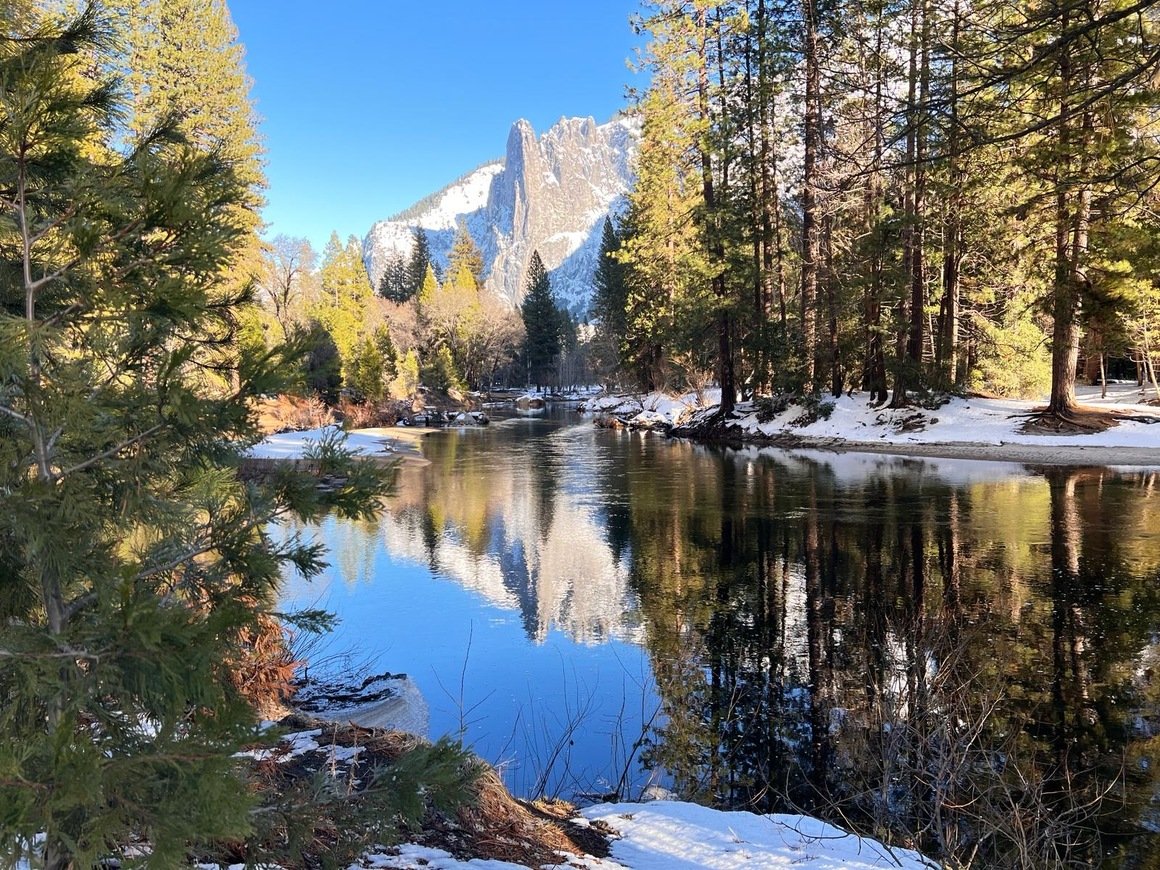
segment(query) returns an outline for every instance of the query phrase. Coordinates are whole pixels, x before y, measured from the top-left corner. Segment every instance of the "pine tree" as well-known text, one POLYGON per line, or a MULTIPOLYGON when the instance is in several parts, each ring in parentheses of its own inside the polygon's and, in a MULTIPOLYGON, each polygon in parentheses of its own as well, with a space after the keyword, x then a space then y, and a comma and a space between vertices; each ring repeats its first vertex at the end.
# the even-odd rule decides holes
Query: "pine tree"
POLYGON ((524 351, 530 382, 541 387, 545 385, 549 376, 555 371, 556 360, 561 350, 562 315, 553 298, 550 281, 538 251, 534 251, 530 261, 526 281, 526 294, 521 307, 521 313, 526 333, 524 351))
POLYGON ((350 366, 351 372, 349 384, 359 398, 374 402, 382 399, 389 378, 385 378, 386 370, 386 360, 376 341, 368 334, 356 349, 350 366))
POLYGON ((413 245, 407 265, 407 299, 413 298, 422 290, 426 274, 431 264, 428 238, 423 228, 416 225, 413 232, 413 245))
POLYGON ((447 273, 453 280, 462 281, 457 277, 460 272, 465 272, 470 275, 476 288, 482 287, 484 264, 482 253, 467 230, 465 223, 460 220, 449 255, 447 273))
POLYGON ((621 260, 625 263, 628 290, 625 339, 621 348, 622 362, 643 388, 650 391, 662 387, 669 359, 684 356, 689 368, 699 368, 707 357, 704 336, 711 334, 713 302, 709 295, 712 269, 706 251, 703 219, 705 214, 702 186, 702 138, 707 132, 697 105, 699 56, 695 50, 699 40, 688 5, 671 0, 663 0, 642 24, 650 37, 647 56, 653 80, 637 106, 642 122, 642 139, 637 162, 637 181, 629 196, 629 208, 625 218, 621 260))
POLYGON ((429 262, 425 268, 416 296, 420 309, 424 305, 429 305, 439 288, 439 284, 435 274, 434 268, 429 262))
POLYGON ((620 347, 625 339, 627 326, 627 289, 624 266, 617 258, 620 247, 620 239, 610 219, 606 218, 603 227, 599 259, 593 278, 593 288, 591 314, 595 322, 594 349, 597 366, 608 375, 612 375, 620 367, 620 347))
POLYGON ((240 358, 225 392, 202 375, 223 362, 219 347, 233 345, 239 309, 247 301, 227 276, 249 243, 243 212, 252 191, 243 162, 193 146, 172 126, 112 148, 108 135, 119 112, 115 88, 91 78, 110 41, 90 9, 64 30, 0 18, 0 519, 0 732, 1 863, 12 867, 40 837, 47 870, 136 861, 128 852, 133 838, 146 838, 153 866, 179 866, 192 842, 247 833, 251 796, 233 755, 240 743, 259 737, 253 711, 229 676, 272 607, 282 568, 290 562, 310 575, 320 567, 317 547, 273 542, 267 526, 288 511, 313 519, 332 507, 355 517, 369 514, 382 473, 325 447, 319 464, 348 482, 330 494, 289 471, 272 485, 242 482, 237 473, 243 447, 257 438, 251 408, 255 397, 279 389, 278 353, 240 358))
POLYGON ((395 254, 388 258, 379 281, 378 290, 378 295, 392 302, 401 303, 408 301, 411 297, 407 275, 407 260, 400 254, 395 254))
POLYGON ((314 317, 327 329, 337 346, 342 363, 344 378, 349 378, 358 347, 370 328, 370 311, 374 296, 361 254, 361 246, 357 237, 351 235, 344 246, 336 233, 332 234, 324 251, 322 265, 319 273, 320 291, 318 302, 312 312, 314 317))
POLYGON ((247 269, 255 266, 259 253, 257 233, 261 223, 262 189, 266 185, 261 166, 262 152, 255 113, 249 95, 251 82, 245 71, 244 52, 225 0, 107 0, 125 47, 119 65, 129 93, 128 127, 138 137, 170 118, 191 143, 203 151, 219 153, 235 165, 245 193, 233 207, 250 235, 243 263, 247 269))

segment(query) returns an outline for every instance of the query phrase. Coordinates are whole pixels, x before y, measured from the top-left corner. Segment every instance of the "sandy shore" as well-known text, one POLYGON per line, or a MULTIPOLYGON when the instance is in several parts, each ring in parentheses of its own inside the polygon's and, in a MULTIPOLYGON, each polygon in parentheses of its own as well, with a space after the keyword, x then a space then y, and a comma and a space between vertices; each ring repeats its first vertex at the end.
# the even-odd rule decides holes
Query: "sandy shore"
POLYGON ((389 446, 391 452, 384 457, 376 458, 399 459, 409 464, 429 464, 430 461, 423 456, 421 442, 424 437, 440 430, 428 427, 399 427, 370 428, 355 430, 358 434, 379 439, 389 446))
POLYGON ((859 452, 908 456, 999 461, 1036 465, 1144 467, 1160 469, 1160 446, 1154 448, 1100 445, 1084 446, 1008 443, 958 442, 891 443, 825 438, 783 436, 772 439, 769 445, 788 449, 803 448, 843 452, 859 452))

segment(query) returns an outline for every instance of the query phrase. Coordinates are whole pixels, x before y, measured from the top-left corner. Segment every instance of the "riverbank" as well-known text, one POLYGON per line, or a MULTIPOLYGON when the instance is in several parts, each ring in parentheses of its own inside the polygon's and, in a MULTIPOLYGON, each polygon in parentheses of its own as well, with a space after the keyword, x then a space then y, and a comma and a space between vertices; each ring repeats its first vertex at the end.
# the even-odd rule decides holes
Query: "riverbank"
MULTIPOLYGON (((400 460, 412 464, 427 464, 428 460, 422 455, 421 442, 423 437, 439 430, 432 428, 398 426, 355 430, 345 433, 345 447, 353 453, 366 458, 382 460, 400 460)), ((325 439, 343 431, 335 426, 307 430, 283 432, 267 436, 250 450, 248 459, 260 461, 283 461, 303 459, 325 439)))
POLYGON ((870 404, 866 394, 852 393, 806 405, 784 401, 741 402, 724 421, 717 412, 718 395, 713 391, 674 397, 660 395, 604 397, 587 402, 581 409, 606 426, 609 419, 631 428, 656 430, 696 440, 772 446, 790 450, 805 449, 1000 461, 1042 465, 1160 467, 1160 407, 1139 403, 1140 392, 1135 385, 1110 385, 1107 396, 1102 398, 1098 387, 1079 387, 1078 396, 1086 414, 1093 422, 1090 430, 1075 426, 1072 431, 1055 433, 1034 425, 1034 415, 1041 402, 974 397, 949 397, 935 406, 894 409, 870 404))
MULTIPOLYGON (((598 803, 580 810, 565 802, 549 800, 524 801, 511 798, 495 773, 484 769, 474 787, 476 799, 456 810, 428 808, 421 830, 402 830, 402 845, 372 847, 349 867, 401 870, 523 870, 527 868, 571 867, 586 870, 685 870, 792 867, 807 870, 840 867, 850 870, 929 870, 940 866, 912 850, 889 847, 809 816, 723 811, 681 801, 598 803)), ((277 746, 249 750, 238 757, 252 759, 257 780, 267 792, 287 789, 297 780, 325 778, 348 790, 347 801, 364 799, 368 770, 388 770, 424 743, 407 734, 292 716, 280 723, 287 729, 277 746)), ((222 870, 222 863, 202 862, 198 870, 222 870)), ((311 853, 314 858, 323 858, 324 849, 311 853)))
MULTIPOLYGON (((558 863, 539 866, 584 868, 590 870, 729 870, 746 867, 821 870, 840 867, 849 870, 927 870, 941 866, 911 850, 886 847, 875 839, 855 837, 842 829, 808 816, 727 812, 675 800, 646 803, 598 804, 583 810, 573 822, 593 829, 610 840, 608 857, 558 852, 558 863)), ((532 865, 498 860, 457 858, 442 849, 410 844, 399 846, 396 854, 367 855, 365 866, 398 870, 522 870, 532 865)))

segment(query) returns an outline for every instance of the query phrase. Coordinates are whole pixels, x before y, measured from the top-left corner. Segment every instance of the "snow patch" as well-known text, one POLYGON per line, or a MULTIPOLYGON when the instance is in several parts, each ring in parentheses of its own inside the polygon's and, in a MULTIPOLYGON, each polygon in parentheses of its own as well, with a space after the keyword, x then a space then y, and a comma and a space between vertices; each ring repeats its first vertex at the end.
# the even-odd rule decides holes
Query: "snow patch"
MULTIPOLYGON (((343 435, 339 427, 331 426, 303 431, 278 433, 267 437, 250 449, 248 456, 257 459, 304 459, 317 449, 320 443, 343 435)), ((344 447, 356 455, 373 456, 389 455, 395 451, 390 429, 363 429, 345 433, 344 447)))

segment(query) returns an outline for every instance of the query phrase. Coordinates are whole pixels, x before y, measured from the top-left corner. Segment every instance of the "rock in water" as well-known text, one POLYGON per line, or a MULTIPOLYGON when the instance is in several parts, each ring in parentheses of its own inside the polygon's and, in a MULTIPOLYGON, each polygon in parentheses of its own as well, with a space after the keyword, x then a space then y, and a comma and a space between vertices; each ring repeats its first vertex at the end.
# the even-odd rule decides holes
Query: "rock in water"
POLYGON ((427 738, 430 726, 430 717, 428 705, 417 686, 405 675, 393 675, 388 673, 369 677, 356 686, 340 681, 323 681, 308 679, 300 684, 292 701, 294 707, 321 720, 364 727, 403 731, 427 738))

